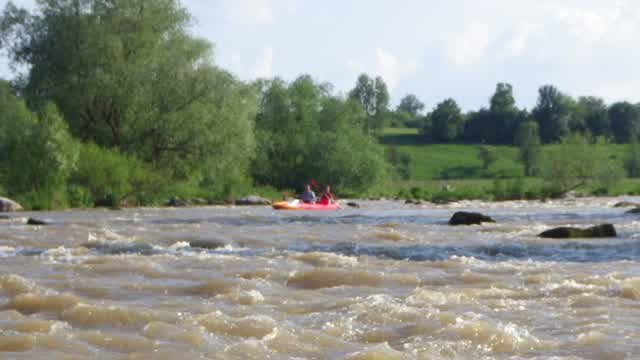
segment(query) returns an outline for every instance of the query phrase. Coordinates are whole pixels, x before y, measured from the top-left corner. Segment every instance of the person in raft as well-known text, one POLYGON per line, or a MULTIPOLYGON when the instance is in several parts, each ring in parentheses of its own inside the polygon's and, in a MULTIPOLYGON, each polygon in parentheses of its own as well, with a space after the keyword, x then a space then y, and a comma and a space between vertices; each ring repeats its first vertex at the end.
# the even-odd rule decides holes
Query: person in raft
POLYGON ((300 196, 300 199, 305 203, 311 203, 311 204, 315 203, 317 199, 315 194, 311 189, 310 185, 308 183, 300 196))
POLYGON ((320 204, 324 205, 333 204, 335 203, 334 195, 332 194, 331 189, 329 185, 326 185, 325 189, 322 194, 320 200, 320 204))

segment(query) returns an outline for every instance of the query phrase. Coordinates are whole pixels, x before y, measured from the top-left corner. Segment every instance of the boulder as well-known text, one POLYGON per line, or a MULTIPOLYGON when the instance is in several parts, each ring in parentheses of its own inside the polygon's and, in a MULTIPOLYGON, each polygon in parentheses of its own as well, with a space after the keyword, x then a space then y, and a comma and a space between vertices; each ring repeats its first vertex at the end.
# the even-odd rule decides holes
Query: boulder
POLYGON ((495 221, 490 217, 479 213, 469 212, 456 212, 449 221, 449 225, 457 226, 458 225, 478 225, 486 222, 495 223, 495 221))
POLYGON ((23 209, 21 205, 14 201, 10 199, 2 197, 0 197, 0 212, 11 212, 22 211, 23 209))
POLYGON ((271 201, 267 199, 263 198, 259 196, 249 196, 236 200, 235 204, 237 205, 244 206, 254 206, 267 205, 271 205, 271 201))
POLYGON ((347 202, 347 206, 349 207, 356 208, 360 208, 360 205, 358 203, 354 202, 347 202))
POLYGON ((632 214, 640 214, 640 207, 636 207, 636 208, 630 210, 625 213, 632 214))
POLYGON ((194 239, 189 241, 189 243, 192 248, 211 249, 215 249, 220 248, 226 246, 226 244, 224 241, 217 239, 194 239))
POLYGON ((628 207, 640 208, 640 204, 638 203, 627 201, 621 201, 623 202, 619 202, 614 205, 615 208, 628 207))
POLYGON ((165 204, 165 206, 172 207, 185 207, 189 205, 189 203, 188 202, 177 197, 172 197, 172 198, 168 200, 165 204))
POLYGON ((40 226, 45 225, 50 225, 50 222, 44 220, 32 218, 28 218, 27 222, 25 223, 28 225, 40 226))
POLYGON ((423 203, 419 200, 407 199, 409 200, 405 200, 405 204, 421 205, 423 203))
POLYGON ((556 228, 545 231, 538 235, 540 238, 559 238, 563 239, 580 238, 593 238, 616 237, 617 235, 615 228, 612 224, 603 224, 587 228, 561 227, 556 228))

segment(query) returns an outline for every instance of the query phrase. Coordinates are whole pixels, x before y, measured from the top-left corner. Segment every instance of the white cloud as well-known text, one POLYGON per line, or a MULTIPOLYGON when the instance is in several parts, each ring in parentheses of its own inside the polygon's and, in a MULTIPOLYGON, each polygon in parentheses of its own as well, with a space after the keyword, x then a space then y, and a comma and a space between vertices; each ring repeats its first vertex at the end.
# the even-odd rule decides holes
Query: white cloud
POLYGON ((417 61, 411 61, 403 62, 391 53, 380 48, 376 48, 376 71, 386 82, 390 90, 394 89, 402 78, 417 72, 417 61))
POLYGON ((269 46, 264 48, 262 57, 255 65, 251 71, 251 76, 255 78, 269 78, 273 77, 273 67, 274 51, 273 47, 269 46))
POLYGON ((487 24, 475 22, 470 24, 464 32, 446 40, 448 44, 446 48, 447 59, 454 65, 458 67, 463 67, 475 64, 482 60, 489 45, 490 41, 489 28, 487 24))
POLYGON ((386 50, 381 48, 375 48, 375 63, 371 66, 367 66, 358 60, 350 59, 346 61, 347 68, 353 73, 358 75, 364 73, 368 73, 375 76, 381 76, 384 80, 390 90, 393 90, 403 78, 413 74, 418 70, 418 62, 413 60, 405 61, 401 60, 397 56, 386 50))
POLYGON ((526 23, 520 25, 514 30, 509 39, 505 44, 504 53, 505 56, 514 57, 523 55, 526 51, 529 45, 530 39, 533 33, 541 27, 526 23))
POLYGON ((223 4, 227 19, 230 23, 236 23, 253 25, 258 24, 268 24, 273 23, 274 19, 271 0, 224 0, 223 4))

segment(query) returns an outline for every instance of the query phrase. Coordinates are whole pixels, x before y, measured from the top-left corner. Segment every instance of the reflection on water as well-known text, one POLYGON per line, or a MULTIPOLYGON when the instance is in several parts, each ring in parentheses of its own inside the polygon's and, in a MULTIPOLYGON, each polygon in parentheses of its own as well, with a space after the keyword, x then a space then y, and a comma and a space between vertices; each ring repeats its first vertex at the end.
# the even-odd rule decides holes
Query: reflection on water
POLYGON ((74 211, 39 214, 18 214, 0 222, 0 358, 31 359, 38 358, 173 359, 178 358, 265 359, 313 358, 318 359, 465 359, 477 358, 530 359, 632 358, 640 352, 640 219, 610 206, 620 199, 582 199, 551 202, 460 203, 441 206, 408 206, 394 202, 366 202, 362 208, 316 213, 278 212, 265 208, 135 209, 120 211, 74 211), (539 239, 536 234, 550 227, 564 225, 583 226, 606 222, 615 224, 620 237, 613 239, 563 240, 539 239), (445 225, 452 213, 460 209, 487 213, 499 223, 464 228, 445 225), (53 225, 29 227, 18 216, 46 217, 53 225))

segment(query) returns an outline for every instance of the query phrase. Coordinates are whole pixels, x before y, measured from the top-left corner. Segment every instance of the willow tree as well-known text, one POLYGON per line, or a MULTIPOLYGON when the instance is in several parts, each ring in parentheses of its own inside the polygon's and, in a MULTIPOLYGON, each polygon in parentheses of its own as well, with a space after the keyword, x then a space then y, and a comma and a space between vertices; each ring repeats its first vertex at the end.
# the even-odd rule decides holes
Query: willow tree
POLYGON ((189 34, 192 18, 178 0, 41 0, 33 13, 8 3, 0 19, 0 42, 15 64, 24 65, 29 69, 21 81, 22 89, 31 107, 37 108, 48 101, 54 102, 68 122, 73 135, 85 141, 116 149, 136 156, 168 172, 173 178, 202 177, 221 177, 238 172, 247 164, 253 149, 252 118, 256 107, 254 95, 248 87, 214 65, 212 59, 212 45, 189 34))
POLYGON ((373 136, 363 131, 363 125, 367 120, 367 115, 356 100, 337 97, 331 94, 327 85, 315 82, 309 75, 304 75, 289 84, 279 79, 261 83, 261 106, 255 121, 258 149, 252 168, 253 175, 258 183, 269 184, 281 188, 296 188, 301 186, 311 178, 320 183, 336 185, 339 191, 349 190, 364 190, 385 178, 387 171, 382 149, 373 136))

